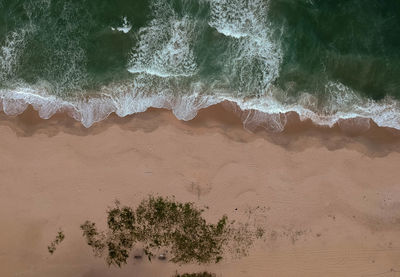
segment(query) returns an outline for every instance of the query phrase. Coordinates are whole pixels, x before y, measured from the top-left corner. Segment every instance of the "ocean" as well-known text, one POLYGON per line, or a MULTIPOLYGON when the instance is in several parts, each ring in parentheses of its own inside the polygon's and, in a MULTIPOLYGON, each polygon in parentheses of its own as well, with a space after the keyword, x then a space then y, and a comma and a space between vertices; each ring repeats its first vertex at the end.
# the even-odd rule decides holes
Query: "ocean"
MULTIPOLYGON (((284 113, 297 112, 301 119, 311 119, 315 124, 332 126, 341 119, 356 118, 372 119, 379 126, 400 129, 400 0, 130 0, 0 0, 0 109, 10 116, 20 114, 31 104, 42 118, 48 118, 57 112, 65 112, 88 127, 114 113, 121 117, 144 111, 150 107, 170 109, 179 120, 192 120, 199 110, 224 101, 236 103, 242 110, 250 110, 270 115, 275 118, 272 131, 283 131, 285 123, 284 113)), ((262 121, 264 117, 253 116, 248 120, 262 121)))

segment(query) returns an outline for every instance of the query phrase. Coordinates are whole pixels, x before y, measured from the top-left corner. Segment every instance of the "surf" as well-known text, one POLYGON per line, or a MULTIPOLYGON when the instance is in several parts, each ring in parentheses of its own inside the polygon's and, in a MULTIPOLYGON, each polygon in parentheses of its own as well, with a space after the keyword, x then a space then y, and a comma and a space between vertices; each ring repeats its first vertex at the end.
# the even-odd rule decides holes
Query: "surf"
MULTIPOLYGON (((94 6, 87 3, 65 3, 44 1, 4 1, 0 9, 6 27, 0 28, 0 105, 2 112, 12 116, 20 114, 31 104, 42 118, 49 118, 59 112, 65 112, 88 128, 114 112, 121 117, 143 112, 152 107, 170 109, 179 120, 192 120, 200 110, 225 101, 233 103, 242 111, 249 111, 242 120, 245 128, 252 130, 260 126, 273 132, 280 132, 285 129, 287 113, 296 112, 302 121, 309 119, 317 125, 332 126, 343 120, 356 118, 363 129, 371 118, 378 126, 400 129, 399 83, 394 77, 399 70, 395 62, 400 54, 391 48, 397 41, 386 30, 392 21, 382 21, 379 14, 367 6, 357 14, 361 23, 367 18, 379 23, 371 33, 376 42, 381 39, 382 49, 377 49, 374 42, 358 32, 354 44, 346 44, 347 34, 319 20, 325 17, 328 23, 343 14, 341 5, 330 5, 317 1, 250 0, 243 1, 211 0, 194 1, 168 0, 139 1, 134 4, 124 1, 120 8, 113 8, 110 1, 102 1, 102 5, 94 6), (338 42, 331 41, 329 36, 335 37, 338 42), (387 67, 380 67, 385 60, 387 67)), ((397 5, 377 7, 387 12, 395 12, 397 5)), ((354 30, 364 30, 364 26, 353 26, 354 30)), ((356 10, 347 8, 350 14, 356 10)))

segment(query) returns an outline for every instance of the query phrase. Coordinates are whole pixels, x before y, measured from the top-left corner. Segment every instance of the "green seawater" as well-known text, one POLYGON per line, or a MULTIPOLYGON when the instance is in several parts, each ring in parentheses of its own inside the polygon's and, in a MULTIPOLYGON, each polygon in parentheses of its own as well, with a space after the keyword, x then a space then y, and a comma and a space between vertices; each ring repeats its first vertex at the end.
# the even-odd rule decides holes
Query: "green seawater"
POLYGON ((304 118, 310 118, 318 124, 332 124, 341 118, 362 117, 371 118, 380 125, 400 129, 400 1, 396 0, 149 0, 69 0, 0 0, 0 96, 3 110, 8 114, 18 114, 30 103, 46 118, 63 108, 72 110, 75 117, 87 127, 114 111, 121 116, 143 111, 150 106, 171 108, 179 119, 192 119, 198 109, 226 100, 237 102, 242 109, 252 109, 274 114, 296 111, 304 118))

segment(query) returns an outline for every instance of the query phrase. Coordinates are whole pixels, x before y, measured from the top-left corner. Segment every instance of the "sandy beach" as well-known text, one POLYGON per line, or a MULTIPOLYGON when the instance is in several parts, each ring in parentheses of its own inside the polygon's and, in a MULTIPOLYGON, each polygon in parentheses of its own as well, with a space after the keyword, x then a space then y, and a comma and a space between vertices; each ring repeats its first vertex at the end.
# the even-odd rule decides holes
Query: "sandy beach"
POLYGON ((177 120, 170 111, 153 109, 144 113, 122 118, 112 116, 88 129, 61 113, 48 120, 41 120, 32 109, 17 117, 11 118, 4 115, 0 116, 0 227, 0 276, 68 276, 95 277, 128 276, 171 276, 176 272, 207 270, 223 277, 247 276, 251 277, 266 276, 350 276, 400 276, 400 136, 394 130, 373 127, 368 130, 354 130, 349 124, 332 128, 316 128, 309 122, 300 123, 294 114, 283 134, 268 134, 259 129, 254 134, 244 129, 239 118, 219 105, 201 111, 194 120, 187 122, 177 120), (163 261, 130 260, 122 269, 108 267, 102 259, 95 258, 83 239, 79 225, 88 219, 105 224, 105 210, 117 199, 128 205, 134 205, 149 194, 172 196, 181 201, 192 201, 201 206, 209 206, 206 216, 211 220, 224 214, 233 219, 245 218, 246 210, 261 207, 255 218, 265 227, 265 239, 256 243, 249 251, 249 256, 236 260, 229 257, 217 265, 192 265, 182 266, 163 261), (53 256, 48 253, 47 246, 59 228, 64 230, 66 237, 53 256))

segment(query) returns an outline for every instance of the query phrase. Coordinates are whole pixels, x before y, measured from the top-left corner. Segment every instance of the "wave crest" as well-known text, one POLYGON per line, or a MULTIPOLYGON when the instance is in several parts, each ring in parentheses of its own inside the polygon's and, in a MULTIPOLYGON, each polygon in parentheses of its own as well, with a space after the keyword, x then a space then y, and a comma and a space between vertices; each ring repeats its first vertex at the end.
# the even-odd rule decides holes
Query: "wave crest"
POLYGON ((128 71, 132 73, 145 73, 162 77, 192 76, 196 73, 197 67, 194 54, 191 46, 195 38, 196 22, 187 16, 180 18, 171 7, 162 1, 153 3, 155 9, 154 13, 158 16, 150 22, 148 26, 141 28, 138 35, 139 39, 138 46, 133 50, 131 58, 129 62, 128 71))
MULTIPOLYGON (((351 128, 356 125, 365 129, 369 129, 369 119, 373 120, 378 126, 400 129, 400 103, 394 99, 386 98, 382 101, 363 100, 359 102, 344 102, 340 105, 337 98, 328 104, 332 107, 331 113, 321 113, 314 109, 318 104, 304 106, 292 99, 288 99, 283 103, 274 96, 282 94, 271 88, 265 96, 249 99, 237 98, 221 91, 213 95, 204 95, 202 84, 198 83, 191 86, 189 94, 177 95, 168 90, 161 91, 157 93, 149 93, 148 88, 142 86, 138 83, 132 83, 114 84, 101 88, 99 97, 77 100, 64 100, 46 93, 46 87, 26 87, 22 86, 9 90, 0 89, 0 109, 8 115, 14 116, 20 114, 30 105, 39 112, 41 118, 48 119, 57 112, 65 112, 88 128, 114 112, 121 117, 146 111, 149 107, 158 108, 165 108, 171 110, 178 119, 187 121, 193 119, 199 110, 226 101, 235 103, 240 110, 244 127, 252 131, 260 127, 272 132, 279 132, 283 131, 287 122, 286 113, 295 112, 300 116, 300 120, 310 119, 317 125, 332 127, 337 122, 341 128, 351 128), (356 119, 351 121, 344 121, 348 119, 356 119)), ((308 99, 308 103, 312 102, 309 95, 303 94, 300 98, 308 99)))

